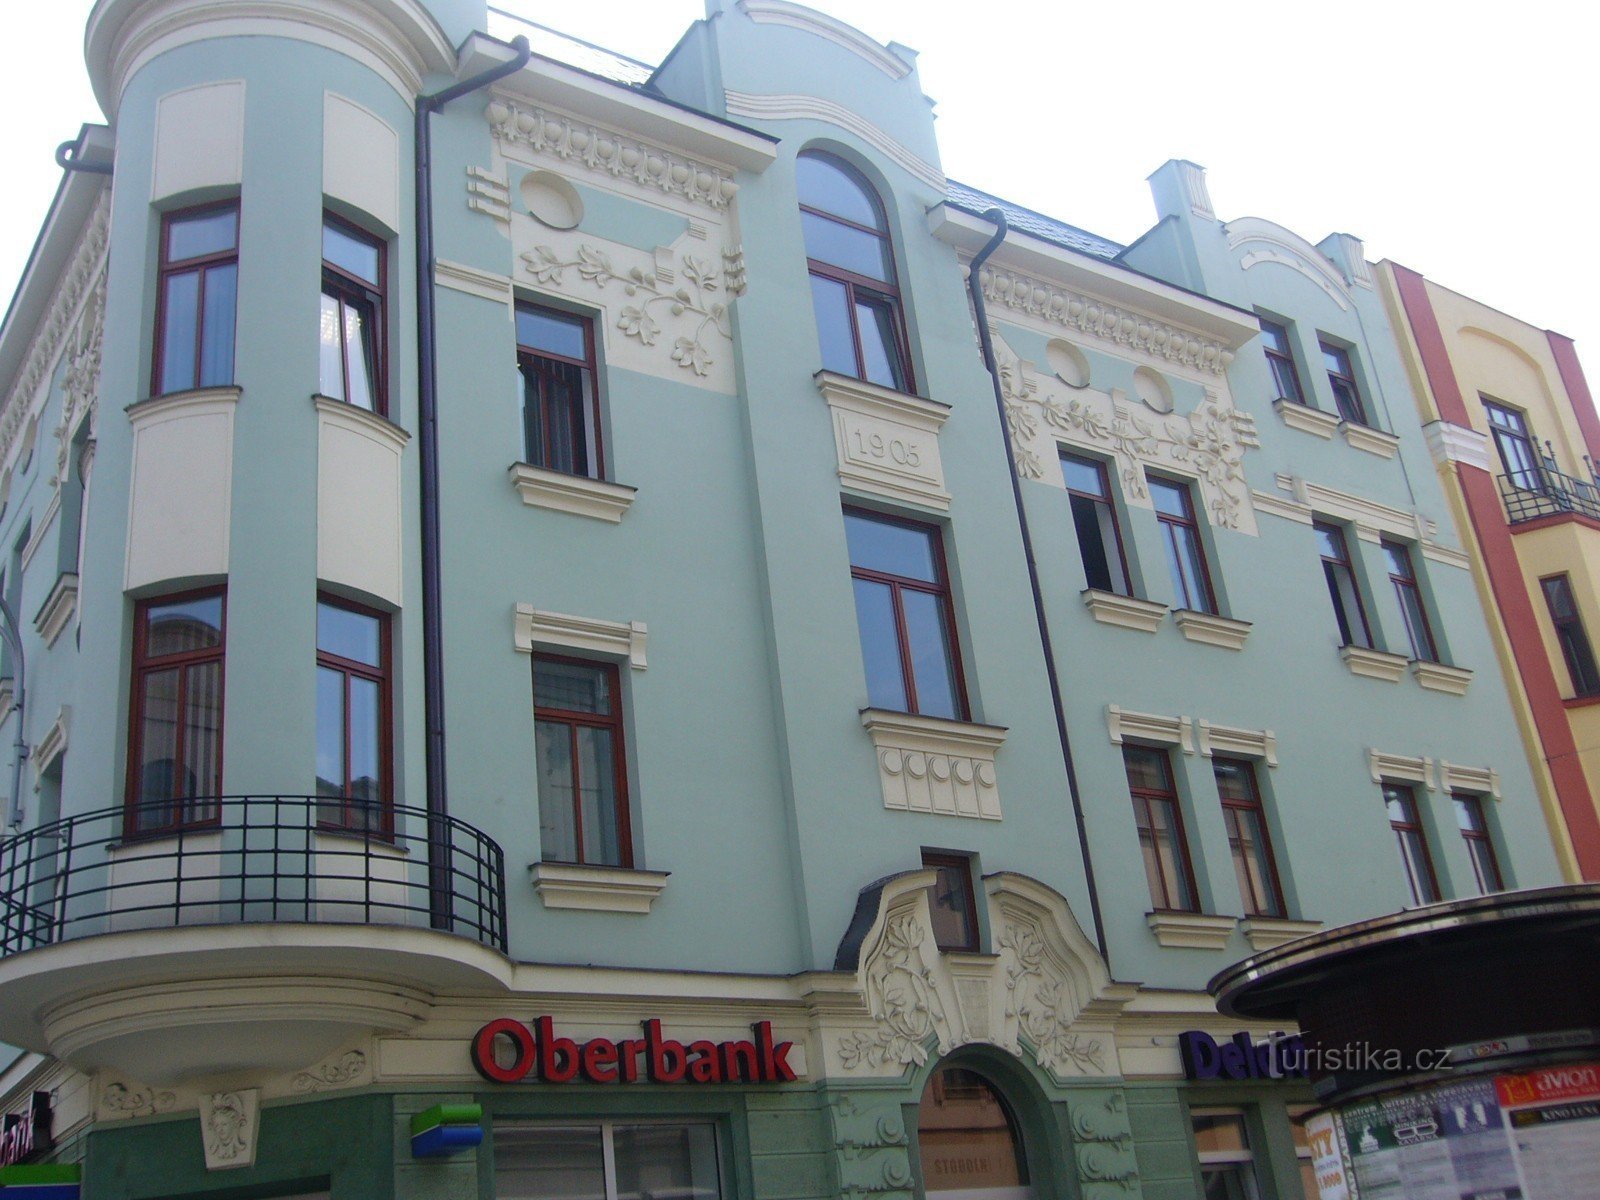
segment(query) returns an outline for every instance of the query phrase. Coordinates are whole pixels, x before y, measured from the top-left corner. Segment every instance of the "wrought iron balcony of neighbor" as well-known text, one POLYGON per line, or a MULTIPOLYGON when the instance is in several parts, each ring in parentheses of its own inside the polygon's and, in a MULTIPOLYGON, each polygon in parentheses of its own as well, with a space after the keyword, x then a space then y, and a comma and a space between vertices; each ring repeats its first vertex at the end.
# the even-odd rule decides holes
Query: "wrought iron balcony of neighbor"
POLYGON ((1571 476, 1548 465, 1521 469, 1498 476, 1498 484, 1510 524, 1515 525, 1542 518, 1572 514, 1600 521, 1600 481, 1571 476))

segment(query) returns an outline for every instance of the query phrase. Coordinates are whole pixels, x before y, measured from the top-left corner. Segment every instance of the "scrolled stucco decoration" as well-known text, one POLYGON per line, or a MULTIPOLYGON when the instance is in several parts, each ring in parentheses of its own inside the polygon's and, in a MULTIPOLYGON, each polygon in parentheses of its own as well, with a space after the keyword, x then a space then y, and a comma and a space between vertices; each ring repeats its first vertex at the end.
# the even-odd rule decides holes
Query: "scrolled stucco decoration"
POLYGON ((548 158, 615 179, 625 179, 642 188, 666 194, 720 212, 729 207, 739 187, 725 170, 575 117, 496 96, 488 103, 484 114, 503 150, 517 157, 548 158))
POLYGON ((886 1192, 911 1191, 912 1177, 908 1154, 910 1140, 900 1109, 900 1096, 893 1093, 856 1097, 847 1094, 835 1096, 829 1106, 842 1195, 880 1195, 886 1192))
POLYGON ((1208 374, 1222 375, 1235 354, 1219 341, 1198 332, 1171 325, 1134 310, 1129 310, 1014 271, 987 266, 981 268, 980 279, 986 301, 1143 355, 1163 363, 1175 364, 1208 374))
POLYGON ((1105 1071, 1104 1050, 1101 1041, 1076 1034, 1071 1026, 1084 1004, 1074 994, 1073 982, 1051 960, 1045 940, 1038 927, 1016 922, 1007 926, 998 946, 1010 954, 1006 967, 1008 997, 1006 1011, 1007 1020, 1016 1022, 1016 1030, 1032 1044, 1037 1062, 1058 1075, 1086 1074, 1105 1071))
POLYGON ((1213 526, 1256 534, 1252 495, 1243 471, 1244 454, 1260 445, 1253 416, 1234 407, 1229 397, 1210 387, 1191 413, 1156 414, 1129 402, 1120 393, 1081 389, 1068 394, 1060 381, 1035 374, 1032 363, 1021 359, 1001 337, 994 339, 1018 474, 1025 478, 1063 486, 1055 465, 1058 443, 1066 442, 1113 458, 1124 493, 1130 502, 1149 506, 1145 472, 1150 466, 1197 479, 1205 508, 1213 526))
POLYGON ((123 1117, 150 1116, 171 1110, 176 1102, 176 1093, 135 1084, 131 1085, 120 1081, 112 1081, 101 1091, 99 1107, 103 1116, 118 1116, 123 1117))
MULTIPOLYGON (((620 308, 615 327, 646 346, 657 345, 666 325, 679 334, 669 342, 671 361, 701 377, 707 376, 715 361, 707 342, 712 333, 718 342, 733 340, 727 303, 720 297, 725 294, 722 268, 700 255, 685 253, 678 259, 672 275, 688 281, 678 286, 662 281, 657 270, 636 265, 619 270, 606 250, 581 242, 572 253, 562 253, 543 243, 521 255, 525 272, 542 285, 563 286, 569 270, 595 291, 605 291, 611 283, 619 283, 623 294, 639 301, 620 308)), ((742 254, 734 252, 738 264, 735 276, 742 291, 744 275, 742 254)))
POLYGON ((202 1137, 207 1170, 218 1170, 248 1167, 254 1164, 259 1123, 259 1091, 255 1089, 239 1089, 201 1095, 199 1099, 202 1137))
POLYGON ((312 1093, 355 1084, 365 1075, 367 1067, 367 1055, 359 1050, 350 1050, 330 1062, 296 1073, 291 1082, 291 1091, 300 1094, 312 1093))
POLYGON ((863 984, 868 1008, 878 1027, 871 1032, 858 1031, 840 1038, 839 1053, 844 1069, 923 1064, 928 1058, 927 1042, 936 1036, 941 1054, 952 1045, 949 1011, 930 963, 937 960, 938 950, 914 906, 890 915, 877 946, 867 958, 863 984))
POLYGON ((102 268, 67 349, 68 363, 65 375, 62 419, 53 432, 57 442, 56 470, 49 484, 58 490, 69 477, 72 443, 80 424, 87 419, 90 439, 95 436, 98 413, 97 399, 101 367, 106 297, 106 276, 102 268))

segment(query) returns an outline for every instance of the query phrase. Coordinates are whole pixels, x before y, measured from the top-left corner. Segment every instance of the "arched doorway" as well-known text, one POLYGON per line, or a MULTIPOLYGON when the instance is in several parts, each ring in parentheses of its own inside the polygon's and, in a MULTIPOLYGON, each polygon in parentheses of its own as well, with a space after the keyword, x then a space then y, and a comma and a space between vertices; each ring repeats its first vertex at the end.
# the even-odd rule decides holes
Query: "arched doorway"
POLYGON ((1018 1123, 1008 1103, 988 1077, 969 1067, 947 1065, 936 1070, 926 1085, 918 1110, 918 1140, 924 1192, 938 1200, 1032 1200, 1026 1156, 1018 1123))

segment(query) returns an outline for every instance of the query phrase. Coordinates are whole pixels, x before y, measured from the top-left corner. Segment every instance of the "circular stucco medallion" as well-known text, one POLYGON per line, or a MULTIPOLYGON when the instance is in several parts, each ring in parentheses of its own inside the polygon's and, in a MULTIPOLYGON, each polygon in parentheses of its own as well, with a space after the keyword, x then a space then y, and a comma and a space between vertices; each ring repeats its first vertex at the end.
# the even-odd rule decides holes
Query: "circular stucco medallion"
POLYGON ((553 172, 540 170, 527 173, 521 181, 520 190, 523 202, 530 215, 545 225, 558 230, 569 230, 577 227, 583 217, 583 203, 575 188, 566 180, 553 172))
POLYGON ((1061 381, 1074 388, 1086 388, 1090 382, 1090 366, 1086 357, 1079 348, 1062 339, 1056 338, 1049 341, 1046 347, 1046 359, 1051 370, 1061 381))

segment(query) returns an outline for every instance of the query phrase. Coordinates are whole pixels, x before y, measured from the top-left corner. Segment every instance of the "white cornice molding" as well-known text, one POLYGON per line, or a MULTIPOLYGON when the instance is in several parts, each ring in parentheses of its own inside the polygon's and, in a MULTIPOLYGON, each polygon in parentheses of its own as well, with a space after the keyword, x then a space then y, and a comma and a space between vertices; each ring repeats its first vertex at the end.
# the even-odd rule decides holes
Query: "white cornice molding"
POLYGON ((729 116, 769 121, 792 120, 817 120, 834 125, 856 136, 925 184, 943 194, 948 183, 941 169, 848 108, 828 99, 802 94, 760 95, 729 90, 724 93, 729 116))
POLYGON ((886 809, 999 821, 1002 817, 996 773, 996 756, 1007 735, 1006 728, 869 708, 859 714, 876 753, 882 794, 886 809))
POLYGON ((388 446, 399 454, 410 440, 410 433, 385 417, 344 401, 317 394, 312 396, 313 405, 325 422, 338 425, 388 446))
POLYGON ((574 514, 618 524, 633 502, 637 489, 633 487, 554 471, 524 463, 515 463, 509 469, 510 481, 526 505, 574 514))
POLYGON ((62 705, 52 726, 39 741, 32 754, 35 784, 39 782, 59 756, 66 751, 71 720, 71 706, 62 705))
POLYGON ((153 397, 127 406, 125 410, 131 425, 136 430, 177 415, 195 415, 208 412, 231 412, 242 398, 242 389, 235 385, 196 389, 153 397))
POLYGON ((738 0, 738 9, 756 23, 777 25, 804 31, 849 51, 896 81, 911 73, 911 65, 888 49, 846 23, 809 8, 783 0, 738 0))
POLYGON ((440 258, 435 264, 435 280, 438 285, 470 295, 510 306, 513 302, 513 284, 509 276, 476 268, 440 258))
POLYGON ((1318 932, 1323 928, 1323 922, 1314 920, 1301 920, 1257 916, 1246 918, 1239 927, 1254 951, 1261 952, 1318 932))
POLYGON ((1468 466, 1487 472, 1491 470, 1490 436, 1466 427, 1441 420, 1430 421, 1422 427, 1427 446, 1437 466, 1452 463, 1468 466))
POLYGON ((1225 949, 1238 922, 1234 916, 1173 911, 1160 911, 1147 913, 1147 924, 1162 947, 1210 950, 1225 949))
POLYGON ((1269 767, 1277 767, 1276 736, 1272 730, 1255 730, 1216 724, 1202 718, 1197 722, 1199 753, 1205 757, 1213 757, 1218 754, 1261 760, 1269 767))
POLYGON ((626 661, 635 670, 646 670, 647 626, 641 622, 619 622, 540 610, 530 605, 518 603, 514 611, 514 646, 519 652, 530 653, 540 647, 577 651, 626 661))
POLYGON ((541 862, 529 866, 529 875, 535 891, 546 909, 570 909, 616 913, 648 914, 654 901, 664 889, 670 873, 627 868, 541 862))
POLYGON ((1412 673, 1420 686, 1426 689, 1453 695, 1465 695, 1473 678, 1473 670, 1446 664, 1415 659, 1411 664, 1412 673))
POLYGON ((1193 642, 1215 646, 1234 651, 1242 651, 1252 626, 1252 622, 1222 616, 1218 614, 1189 609, 1176 609, 1173 614, 1175 623, 1185 638, 1193 642))
POLYGON ((1274 410, 1286 426, 1330 441, 1341 424, 1340 419, 1334 415, 1285 397, 1281 397, 1273 401, 1274 410))
POLYGON ((1448 792, 1460 792, 1489 795, 1497 799, 1501 798, 1501 782, 1499 772, 1493 767, 1471 767, 1442 760, 1438 764, 1441 789, 1448 792))
POLYGON ((280 37, 331 49, 364 64, 386 80, 410 106, 422 88, 424 78, 431 73, 456 74, 457 55, 434 18, 418 0, 99 0, 87 21, 85 54, 95 95, 103 110, 114 115, 128 82, 141 67, 160 54, 191 44, 226 37, 280 37))
POLYGON ((1285 227, 1261 218, 1245 217, 1228 223, 1224 226, 1230 251, 1252 246, 1240 258, 1240 267, 1247 270, 1264 262, 1275 262, 1296 271, 1326 293, 1342 311, 1349 311, 1353 300, 1349 286, 1342 275, 1323 253, 1310 243, 1285 227))
POLYGON ((1398 436, 1372 427, 1341 420, 1339 427, 1347 443, 1356 449, 1364 451, 1385 459, 1393 459, 1401 440, 1398 436))
POLYGON ((57 579, 34 621, 36 630, 48 649, 53 646, 67 627, 76 611, 79 586, 79 575, 72 572, 63 572, 57 579))
POLYGON ((1172 717, 1128 710, 1114 704, 1107 704, 1108 733, 1112 743, 1119 745, 1130 739, 1166 745, 1177 745, 1187 754, 1196 753, 1192 720, 1188 717, 1172 717))
POLYGON ((1098 622, 1147 633, 1154 633, 1159 627, 1168 610, 1166 604, 1087 587, 1082 593, 1085 605, 1098 622))
POLYGON ((1430 790, 1436 790, 1433 759, 1427 757, 1398 755, 1380 751, 1376 749, 1369 749, 1369 773, 1373 783, 1381 785, 1384 781, 1419 784, 1430 790))
POLYGON ((1405 656, 1367 647, 1344 645, 1339 650, 1341 660, 1352 674, 1388 682, 1398 682, 1404 675, 1408 662, 1405 656))

